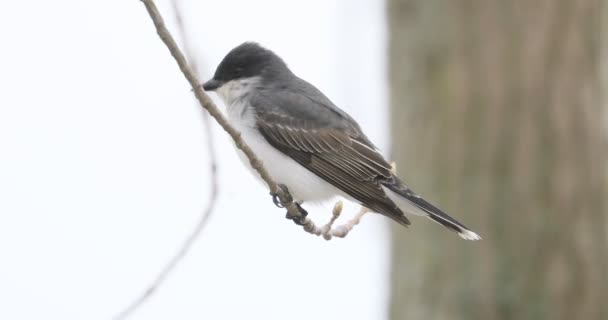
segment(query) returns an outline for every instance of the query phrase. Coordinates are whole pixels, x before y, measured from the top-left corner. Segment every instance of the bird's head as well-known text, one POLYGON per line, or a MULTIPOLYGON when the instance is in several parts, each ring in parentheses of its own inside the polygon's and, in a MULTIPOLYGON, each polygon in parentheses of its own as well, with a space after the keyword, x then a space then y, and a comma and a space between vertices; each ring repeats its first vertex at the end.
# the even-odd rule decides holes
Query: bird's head
POLYGON ((264 48, 258 44, 253 42, 246 42, 231 50, 224 58, 217 68, 213 78, 206 82, 203 86, 205 91, 213 91, 231 82, 238 81, 256 79, 264 80, 282 77, 280 76, 291 74, 283 60, 270 50, 264 48))

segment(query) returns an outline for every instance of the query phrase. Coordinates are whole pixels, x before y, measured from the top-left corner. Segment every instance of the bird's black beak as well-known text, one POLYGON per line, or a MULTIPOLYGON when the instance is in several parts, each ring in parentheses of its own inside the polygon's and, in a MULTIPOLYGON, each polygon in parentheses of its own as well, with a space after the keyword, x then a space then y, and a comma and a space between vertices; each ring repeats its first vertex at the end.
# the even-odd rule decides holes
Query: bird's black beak
POLYGON ((210 79, 210 80, 203 84, 203 89, 206 91, 213 91, 218 88, 220 87, 225 83, 222 81, 214 79, 210 79))

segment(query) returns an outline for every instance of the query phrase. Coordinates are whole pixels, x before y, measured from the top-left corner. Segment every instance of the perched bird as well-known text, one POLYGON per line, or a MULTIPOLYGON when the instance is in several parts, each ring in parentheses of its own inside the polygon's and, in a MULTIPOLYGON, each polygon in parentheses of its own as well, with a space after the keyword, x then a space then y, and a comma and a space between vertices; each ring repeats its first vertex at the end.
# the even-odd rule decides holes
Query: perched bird
MULTIPOLYGON (((425 216, 457 233, 461 238, 478 241, 479 236, 441 210, 414 193, 391 170, 391 166, 363 132, 355 120, 336 106, 317 88, 293 74, 283 60, 273 52, 255 43, 246 42, 231 50, 220 63, 212 79, 203 84, 204 91, 216 91, 226 105, 228 121, 241 132, 241 136, 263 163, 272 177, 287 189, 301 210, 306 213, 299 205, 305 201, 321 201, 340 196, 360 204, 374 211, 389 217, 404 226, 411 224, 405 213, 425 216)), ((248 168, 253 170, 244 154, 239 150, 240 157, 248 168)))

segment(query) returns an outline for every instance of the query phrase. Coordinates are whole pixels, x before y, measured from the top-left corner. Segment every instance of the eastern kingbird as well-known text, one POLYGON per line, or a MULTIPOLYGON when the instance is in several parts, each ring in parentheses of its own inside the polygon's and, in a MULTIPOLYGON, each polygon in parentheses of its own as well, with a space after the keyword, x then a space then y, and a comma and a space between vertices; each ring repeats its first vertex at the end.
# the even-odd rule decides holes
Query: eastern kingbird
MULTIPOLYGON (((251 42, 246 42, 231 50, 220 63, 212 79, 202 85, 205 91, 216 91, 226 105, 228 121, 241 133, 244 140, 261 160, 272 177, 280 184, 286 186, 298 206, 305 201, 324 201, 340 195, 388 217, 407 227, 410 223, 405 213, 425 216, 457 233, 463 239, 476 240, 481 238, 444 212, 416 194, 391 172, 391 166, 363 132, 355 120, 336 106, 317 88, 293 74, 282 59, 271 51, 251 42)), ((239 149, 239 155, 247 167, 253 170, 244 154, 239 149)))

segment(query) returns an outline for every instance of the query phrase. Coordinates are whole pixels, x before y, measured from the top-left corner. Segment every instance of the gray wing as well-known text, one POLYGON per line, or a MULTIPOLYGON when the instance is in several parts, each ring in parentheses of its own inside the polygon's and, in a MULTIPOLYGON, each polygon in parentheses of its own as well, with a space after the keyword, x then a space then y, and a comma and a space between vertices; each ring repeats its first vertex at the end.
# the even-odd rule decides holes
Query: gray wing
POLYGON ((361 131, 357 123, 335 106, 311 85, 314 94, 290 91, 273 91, 272 98, 265 96, 263 92, 252 99, 252 104, 256 111, 258 129, 270 144, 293 159, 312 172, 360 202, 371 210, 381 213, 404 225, 411 224, 403 213, 385 194, 382 185, 392 185, 400 182, 393 176, 390 165, 361 131))

